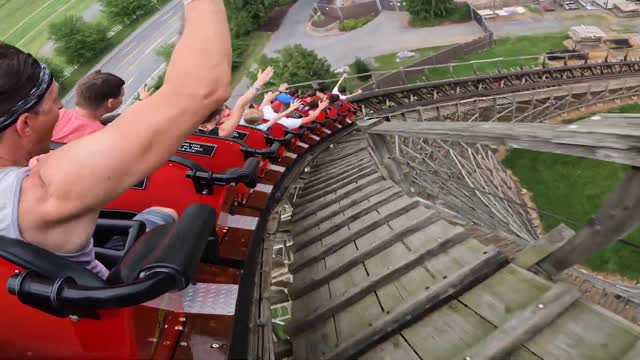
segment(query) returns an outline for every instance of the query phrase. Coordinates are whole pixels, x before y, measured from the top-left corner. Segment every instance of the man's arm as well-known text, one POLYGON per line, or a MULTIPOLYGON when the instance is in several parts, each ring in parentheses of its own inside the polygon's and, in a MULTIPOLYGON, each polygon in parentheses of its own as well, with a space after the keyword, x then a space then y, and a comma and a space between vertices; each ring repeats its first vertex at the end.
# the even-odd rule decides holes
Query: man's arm
POLYGON ((320 103, 318 108, 311 112, 308 116, 301 119, 302 124, 305 124, 311 122, 316 119, 319 115, 329 104, 329 102, 327 98, 320 103))
MULTIPOLYGON (((178 43, 169 65, 164 85, 161 89, 144 101, 136 103, 105 129, 64 146, 38 162, 23 184, 23 194, 29 194, 21 200, 21 212, 28 212, 27 227, 46 229, 57 226, 63 226, 89 218, 95 218, 100 208, 141 179, 151 173, 165 162, 213 109, 221 107, 230 94, 231 66, 231 53, 230 38, 223 0, 193 0, 185 9, 185 28, 182 38, 178 43)), ((51 249, 78 249, 84 244, 67 244, 51 244, 51 249)), ((73 236, 61 241, 81 240, 82 236, 73 236)))
POLYGON ((363 91, 362 89, 358 89, 357 91, 352 94, 342 97, 341 96, 341 100, 348 100, 348 99, 353 97, 362 93, 363 91))
POLYGON ((219 126, 219 136, 224 137, 228 137, 232 135, 234 130, 236 129, 245 111, 250 104, 252 100, 258 93, 261 87, 268 82, 273 75, 274 69, 270 66, 263 72, 259 71, 257 80, 237 101, 232 111, 228 120, 219 126))
POLYGON ((344 73, 332 91, 332 94, 336 94, 341 95, 339 91, 339 87, 346 77, 347 75, 348 74, 344 73))
POLYGON ((266 123, 265 124, 267 128, 271 127, 272 125, 276 123, 280 120, 286 117, 292 112, 297 109, 301 106, 301 104, 300 100, 296 99, 295 101, 291 103, 288 109, 282 112, 271 119, 266 123))
POLYGON ((262 110, 265 106, 269 105, 275 100, 278 95, 282 93, 287 91, 288 85, 289 84, 284 83, 279 86, 279 87, 277 91, 273 92, 269 92, 264 96, 263 100, 258 109, 262 110))

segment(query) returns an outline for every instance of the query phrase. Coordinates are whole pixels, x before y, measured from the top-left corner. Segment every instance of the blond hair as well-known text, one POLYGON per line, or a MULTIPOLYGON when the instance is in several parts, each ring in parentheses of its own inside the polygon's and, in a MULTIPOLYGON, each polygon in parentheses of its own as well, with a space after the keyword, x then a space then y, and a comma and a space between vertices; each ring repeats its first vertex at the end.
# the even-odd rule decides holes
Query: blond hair
POLYGON ((262 120, 264 115, 262 110, 254 109, 249 109, 247 110, 246 110, 243 116, 244 118, 244 122, 252 126, 256 125, 262 120))

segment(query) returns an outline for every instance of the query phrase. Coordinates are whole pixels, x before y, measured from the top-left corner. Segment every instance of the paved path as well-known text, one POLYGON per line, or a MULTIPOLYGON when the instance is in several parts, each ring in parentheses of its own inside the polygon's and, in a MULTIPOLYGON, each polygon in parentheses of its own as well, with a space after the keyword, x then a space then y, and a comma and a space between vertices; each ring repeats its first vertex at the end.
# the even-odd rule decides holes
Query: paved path
MULTIPOLYGON (((300 44, 327 58, 334 68, 352 63, 356 57, 366 58, 404 50, 454 44, 468 41, 480 35, 481 29, 474 23, 457 24, 433 28, 412 28, 408 26, 408 14, 404 12, 384 11, 373 21, 361 28, 350 32, 333 35, 320 36, 307 33, 306 28, 308 19, 314 4, 314 0, 299 0, 296 4, 291 8, 278 31, 273 34, 270 41, 265 48, 265 53, 272 54, 279 49, 292 44, 300 44)), ((250 84, 245 80, 238 84, 232 93, 231 104, 244 93, 250 84)))
MULTIPOLYGON (((125 103, 130 102, 135 95, 148 79, 152 78, 160 73, 164 65, 163 60, 155 53, 162 45, 176 40, 181 26, 182 16, 182 0, 173 0, 146 22, 96 66, 93 70, 98 69, 116 74, 126 80, 125 91, 125 103)), ((73 107, 75 103, 75 92, 73 88, 63 100, 65 107, 73 107)))

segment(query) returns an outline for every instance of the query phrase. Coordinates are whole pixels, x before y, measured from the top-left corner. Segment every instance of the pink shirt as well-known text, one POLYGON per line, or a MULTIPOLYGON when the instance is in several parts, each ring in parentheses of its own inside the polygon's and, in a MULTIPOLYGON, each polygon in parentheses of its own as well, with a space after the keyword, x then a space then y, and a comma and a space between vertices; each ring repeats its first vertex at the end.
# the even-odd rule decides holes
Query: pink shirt
POLYGON ((52 137, 53 142, 68 143, 95 132, 103 129, 105 127, 99 121, 79 116, 75 111, 67 109, 61 109, 58 122, 55 126, 52 137))

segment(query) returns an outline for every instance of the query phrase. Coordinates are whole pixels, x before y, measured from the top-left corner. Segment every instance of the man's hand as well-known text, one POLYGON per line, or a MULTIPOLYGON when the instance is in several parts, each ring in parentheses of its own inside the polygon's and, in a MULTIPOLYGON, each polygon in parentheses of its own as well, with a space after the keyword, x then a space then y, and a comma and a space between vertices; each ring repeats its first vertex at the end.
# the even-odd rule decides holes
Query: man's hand
POLYGON ((318 108, 321 110, 323 110, 328 107, 329 103, 329 102, 328 98, 326 98, 320 103, 318 108))
POLYGON ((141 101, 146 99, 150 97, 152 95, 153 89, 149 89, 145 83, 143 86, 143 88, 138 94, 138 96, 141 101))
POLYGON ((264 101, 268 101, 269 103, 273 102, 276 98, 277 97, 277 93, 273 92, 268 92, 264 97, 264 101))
POLYGON ((254 86, 261 87, 265 84, 270 80, 274 73, 274 71, 273 67, 269 66, 264 71, 260 70, 258 72, 258 77, 254 84, 254 86))
POLYGON ((279 86, 278 91, 282 93, 287 92, 288 88, 288 84, 286 83, 284 83, 279 86))
POLYGON ((293 111, 301 107, 302 106, 302 102, 298 99, 297 99, 291 103, 288 110, 291 111, 293 111))

